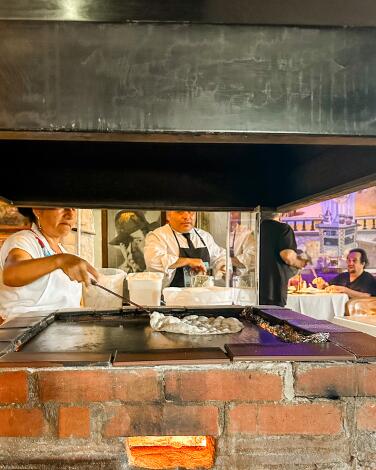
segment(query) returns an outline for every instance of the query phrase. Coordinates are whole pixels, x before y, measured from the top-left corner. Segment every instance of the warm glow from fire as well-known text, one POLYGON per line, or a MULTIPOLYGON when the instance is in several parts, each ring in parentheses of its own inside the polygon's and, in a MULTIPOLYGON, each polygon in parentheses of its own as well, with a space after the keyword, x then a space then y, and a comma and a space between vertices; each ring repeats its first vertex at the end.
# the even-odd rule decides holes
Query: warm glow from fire
POLYGON ((126 445, 130 463, 131 465, 149 469, 167 469, 179 467, 190 469, 197 469, 199 468, 208 469, 212 467, 214 463, 214 438, 207 436, 138 436, 126 438, 126 445))
POLYGON ((177 448, 184 446, 206 446, 207 441, 206 436, 142 436, 138 437, 128 437, 128 444, 130 448, 137 446, 171 446, 177 448))

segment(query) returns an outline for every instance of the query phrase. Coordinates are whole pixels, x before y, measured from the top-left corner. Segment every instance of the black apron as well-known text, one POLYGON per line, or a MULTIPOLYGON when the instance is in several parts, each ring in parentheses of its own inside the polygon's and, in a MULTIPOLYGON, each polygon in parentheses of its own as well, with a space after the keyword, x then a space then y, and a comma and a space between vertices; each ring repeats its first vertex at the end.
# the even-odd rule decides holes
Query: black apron
MULTIPOLYGON (((200 239, 204 246, 197 248, 184 248, 180 246, 179 242, 174 230, 171 228, 179 248, 179 257, 188 258, 198 258, 210 265, 210 256, 209 251, 204 241, 195 228, 194 231, 200 239)), ((169 287, 185 287, 184 276, 184 267, 176 268, 175 274, 169 287)))

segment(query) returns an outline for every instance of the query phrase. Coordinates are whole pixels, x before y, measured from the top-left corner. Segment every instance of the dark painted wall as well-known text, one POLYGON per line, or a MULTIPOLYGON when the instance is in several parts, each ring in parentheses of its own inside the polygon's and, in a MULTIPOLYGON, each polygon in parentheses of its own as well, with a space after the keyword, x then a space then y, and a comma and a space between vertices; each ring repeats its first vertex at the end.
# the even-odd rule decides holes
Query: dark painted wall
POLYGON ((376 135, 376 29, 333 29, 177 24, 101 24, 97 23, 0 21, 0 129, 10 129, 84 131, 193 131, 278 132, 291 132, 321 134, 351 134, 376 135))

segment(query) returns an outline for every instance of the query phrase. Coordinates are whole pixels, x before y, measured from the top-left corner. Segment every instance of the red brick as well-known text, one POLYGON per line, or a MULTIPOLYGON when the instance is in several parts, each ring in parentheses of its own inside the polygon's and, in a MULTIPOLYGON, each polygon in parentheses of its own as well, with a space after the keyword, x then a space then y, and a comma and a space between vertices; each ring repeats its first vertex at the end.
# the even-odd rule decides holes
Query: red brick
POLYGON ((74 403, 117 400, 132 401, 140 401, 155 400, 160 398, 160 387, 158 383, 158 377, 155 371, 146 370, 140 371, 130 371, 72 371, 38 372, 39 396, 41 401, 44 402, 52 401, 74 403))
POLYGON ((103 431, 104 436, 108 437, 119 436, 146 435, 153 435, 160 434, 160 430, 162 415, 161 405, 111 405, 106 407, 107 419, 103 431))
POLYGON ((357 413, 357 417, 358 429, 369 431, 376 431, 376 403, 369 403, 364 405, 359 409, 357 413))
POLYGON ((28 399, 28 374, 24 371, 18 371, 14 372, 4 372, 0 373, 0 403, 26 403, 28 399))
POLYGON ((358 364, 357 367, 358 389, 358 396, 376 396, 376 364, 358 364))
POLYGON ((218 426, 218 408, 215 406, 190 406, 166 405, 163 409, 163 428, 162 430, 164 435, 206 435, 217 436, 219 431, 218 426))
POLYGON ((357 396, 357 389, 356 370, 353 364, 348 365, 334 366, 315 366, 308 368, 305 366, 298 366, 295 376, 295 391, 297 396, 313 396, 328 397, 353 396, 357 396))
POLYGON ((90 436, 90 413, 88 408, 70 407, 62 407, 59 409, 58 436, 61 438, 67 438, 71 437, 80 438, 86 438, 90 436))
POLYGON ((216 370, 214 371, 186 372, 183 371, 166 373, 165 380, 165 391, 167 399, 194 401, 218 400, 222 401, 239 400, 247 401, 258 400, 277 400, 281 399, 282 393, 282 382, 281 377, 275 374, 269 374, 260 372, 246 371, 224 371, 216 370))
POLYGON ((257 423, 257 405, 241 404, 228 411, 228 431, 231 433, 242 433, 255 434, 257 431, 256 425, 257 423))
POLYGON ((104 427, 103 434, 107 437, 119 436, 150 435, 210 435, 214 436, 218 435, 218 409, 214 406, 178 406, 169 404, 163 405, 158 404, 154 405, 122 405, 110 406, 106 407, 108 419, 104 427))
POLYGON ((301 404, 297 405, 265 405, 259 406, 257 422, 258 422, 258 434, 275 435, 291 434, 314 435, 327 435, 338 434, 342 428, 342 417, 340 408, 335 405, 329 404, 301 404))
POLYGON ((44 435, 45 423, 41 409, 0 409, 0 436, 13 437, 36 437, 44 435))

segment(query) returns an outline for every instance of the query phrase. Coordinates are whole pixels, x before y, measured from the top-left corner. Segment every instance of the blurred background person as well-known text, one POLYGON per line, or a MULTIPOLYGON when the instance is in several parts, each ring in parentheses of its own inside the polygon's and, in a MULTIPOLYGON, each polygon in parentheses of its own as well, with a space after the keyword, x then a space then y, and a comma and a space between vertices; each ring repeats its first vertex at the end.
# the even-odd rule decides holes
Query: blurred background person
POLYGON ((233 268, 233 275, 245 274, 255 269, 255 259, 256 247, 255 238, 249 227, 241 224, 241 212, 231 212, 230 227, 230 255, 233 268))

